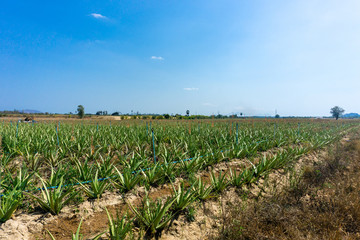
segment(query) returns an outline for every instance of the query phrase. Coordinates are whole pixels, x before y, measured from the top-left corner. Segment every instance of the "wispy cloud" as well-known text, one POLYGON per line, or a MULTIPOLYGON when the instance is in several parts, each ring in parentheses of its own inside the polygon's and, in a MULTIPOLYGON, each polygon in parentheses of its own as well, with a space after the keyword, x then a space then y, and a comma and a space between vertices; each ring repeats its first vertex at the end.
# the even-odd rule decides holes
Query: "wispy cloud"
POLYGON ((184 88, 185 91, 198 91, 199 89, 200 88, 195 88, 191 87, 193 88, 184 88))
POLYGON ((97 13, 92 13, 89 15, 97 19, 109 19, 107 17, 101 14, 97 13))
POLYGON ((151 59, 154 60, 164 60, 164 58, 160 56, 151 56, 151 59))

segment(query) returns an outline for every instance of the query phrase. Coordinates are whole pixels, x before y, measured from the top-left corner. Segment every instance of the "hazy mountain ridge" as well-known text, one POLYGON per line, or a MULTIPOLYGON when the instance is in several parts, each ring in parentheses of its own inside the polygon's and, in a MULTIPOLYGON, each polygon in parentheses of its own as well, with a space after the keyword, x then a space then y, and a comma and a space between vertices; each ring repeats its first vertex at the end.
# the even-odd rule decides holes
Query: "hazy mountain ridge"
POLYGON ((341 117, 346 118, 359 118, 360 116, 358 113, 348 113, 346 114, 345 114, 341 117))

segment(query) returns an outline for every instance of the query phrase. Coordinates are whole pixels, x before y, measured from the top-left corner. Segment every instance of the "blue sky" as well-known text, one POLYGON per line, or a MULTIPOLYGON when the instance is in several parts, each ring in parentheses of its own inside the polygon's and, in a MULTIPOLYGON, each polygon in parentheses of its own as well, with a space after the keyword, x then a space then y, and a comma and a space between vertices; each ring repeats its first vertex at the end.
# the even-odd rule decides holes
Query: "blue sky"
POLYGON ((336 1, 331 0, 323 1, 313 0, 285 1, 275 0, 167 1, 138 0, 126 1, 88 1, 36 1, 2 1, 0 11, 0 110, 27 109, 61 113, 74 112, 79 104, 85 105, 85 112, 94 113, 99 110, 127 112, 166 113, 184 113, 188 108, 192 114, 226 114, 242 112, 246 115, 273 115, 275 110, 282 116, 316 116, 329 115, 330 108, 337 104, 349 112, 360 112, 360 30, 360 0, 336 1))

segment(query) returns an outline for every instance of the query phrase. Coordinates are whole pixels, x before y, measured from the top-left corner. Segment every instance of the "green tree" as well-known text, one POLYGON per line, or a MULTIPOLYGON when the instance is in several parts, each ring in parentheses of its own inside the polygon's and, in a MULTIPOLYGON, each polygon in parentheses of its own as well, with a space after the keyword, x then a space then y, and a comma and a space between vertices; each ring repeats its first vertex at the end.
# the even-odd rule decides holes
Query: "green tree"
POLYGON ((336 107, 331 108, 331 111, 330 112, 334 118, 336 118, 337 121, 339 117, 343 114, 345 110, 338 106, 334 106, 336 107))
POLYGON ((79 118, 83 118, 85 114, 84 107, 82 105, 78 105, 77 109, 77 113, 79 117, 79 118))

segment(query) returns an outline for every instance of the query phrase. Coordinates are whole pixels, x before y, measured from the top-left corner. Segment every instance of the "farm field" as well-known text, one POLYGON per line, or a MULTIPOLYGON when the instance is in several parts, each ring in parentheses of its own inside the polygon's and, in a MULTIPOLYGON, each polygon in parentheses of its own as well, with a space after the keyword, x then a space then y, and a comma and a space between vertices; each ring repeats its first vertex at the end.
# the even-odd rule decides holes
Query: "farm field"
POLYGON ((360 239, 360 150, 359 63, 359 33, 352 27, 360 24, 360 1, 347 1, 274 1, 170 1, 55 1, 37 2, 21 0, 3 2, 0 11, 0 89, 0 240, 254 240, 287 240, 360 239))
POLYGON ((241 119, 219 120, 148 120, 98 121, 94 120, 78 121, 67 120, 30 123, 20 123, 8 119, 0 121, 0 158, 1 162, 0 183, 0 220, 3 230, 11 217, 19 218, 26 215, 36 214, 45 216, 68 215, 86 202, 101 202, 104 196, 117 196, 122 199, 124 206, 118 209, 109 206, 109 215, 105 205, 101 210, 106 217, 98 228, 82 225, 81 214, 75 215, 77 220, 71 219, 73 224, 65 235, 54 230, 54 222, 48 226, 42 223, 37 232, 26 233, 28 239, 42 238, 51 239, 71 239, 71 234, 79 228, 82 234, 91 239, 99 235, 99 239, 148 238, 158 237, 173 221, 181 216, 192 222, 196 203, 216 198, 227 189, 248 187, 274 170, 283 168, 308 153, 322 148, 339 140, 359 126, 359 122, 350 120, 340 121, 317 119, 241 119), (240 164, 223 171, 214 167, 225 163, 231 165, 232 161, 240 164), (151 193, 168 185, 170 196, 151 193), (127 197, 136 195, 140 190, 141 201, 129 201, 127 197))
POLYGON ((218 214, 218 231, 213 233, 209 239, 215 240, 226 239, 319 239, 360 239, 360 186, 359 182, 360 172, 360 132, 359 130, 350 133, 344 138, 321 150, 306 155, 286 169, 271 173, 263 179, 258 192, 255 185, 248 194, 245 200, 231 202, 231 198, 223 199, 224 210, 218 214))

